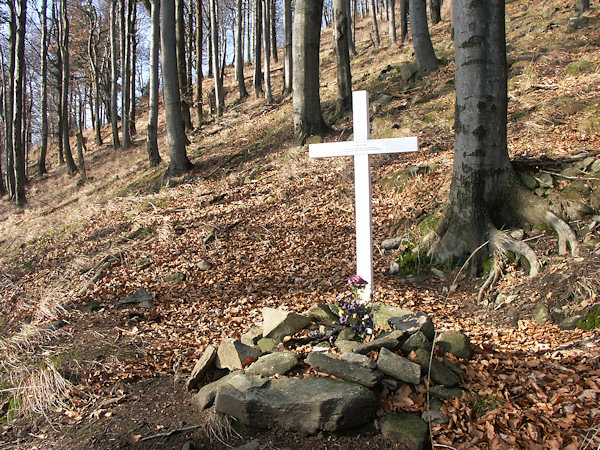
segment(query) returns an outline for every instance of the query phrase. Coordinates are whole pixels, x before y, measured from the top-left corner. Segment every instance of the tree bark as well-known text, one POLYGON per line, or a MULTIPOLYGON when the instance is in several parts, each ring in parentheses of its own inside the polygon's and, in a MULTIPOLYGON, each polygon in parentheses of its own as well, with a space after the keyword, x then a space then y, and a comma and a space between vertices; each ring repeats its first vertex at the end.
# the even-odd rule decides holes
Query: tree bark
POLYGON ((291 0, 284 0, 284 13, 283 17, 284 37, 283 62, 284 79, 283 90, 283 94, 286 95, 292 92, 292 70, 293 66, 292 55, 292 13, 291 0))
POLYGON ((263 84, 263 76, 261 66, 261 53, 262 27, 262 13, 261 0, 254 0, 254 7, 253 9, 254 13, 253 34, 254 54, 253 59, 254 63, 253 82, 254 94, 256 98, 259 98, 263 92, 262 82, 263 84))
POLYGON ((409 4, 409 0, 400 0, 401 30, 401 45, 403 45, 406 39, 408 31, 408 18, 409 4))
POLYGON ((17 21, 15 54, 14 83, 12 129, 13 129, 12 138, 13 142, 15 182, 14 199, 17 206, 22 206, 26 205, 25 186, 26 179, 25 172, 25 156, 23 134, 22 135, 23 121, 23 97, 25 66, 25 44, 26 22, 26 14, 27 4, 26 0, 19 0, 16 4, 16 17, 17 21))
POLYGON ((268 104, 272 104, 273 100, 271 88, 270 65, 271 54, 270 49, 270 34, 269 30, 270 16, 269 0, 258 0, 262 2, 263 14, 263 31, 264 29, 263 37, 264 59, 264 69, 265 91, 265 98, 268 104))
POLYGON ((41 44, 41 112, 41 135, 40 152, 38 160, 38 172, 40 176, 47 173, 46 160, 48 141, 47 137, 48 133, 47 90, 47 57, 48 47, 47 24, 47 0, 42 0, 41 13, 41 25, 42 29, 41 44))
POLYGON ((70 145, 70 113, 69 90, 70 81, 69 46, 69 21, 67 7, 67 0, 61 0, 61 17, 60 24, 62 68, 62 111, 61 111, 63 127, 62 131, 63 135, 63 149, 69 175, 75 174, 78 170, 73 158, 70 145))
POLYGON ((580 14, 590 9, 590 5, 589 0, 576 0, 576 11, 580 14))
POLYGON ((268 0, 270 8, 269 19, 271 33, 271 37, 270 41, 271 45, 273 62, 278 63, 277 44, 277 29, 276 24, 277 26, 276 4, 276 0, 268 0))
POLYGON ((395 45, 397 41, 396 24, 396 13, 395 15, 396 1, 394 0, 388 0, 388 4, 387 2, 389 13, 388 11, 389 18, 388 25, 390 46, 395 45))
POLYGON ((236 28, 235 51, 235 64, 236 78, 238 82, 238 88, 240 101, 244 99, 248 96, 248 93, 245 85, 243 65, 243 29, 242 0, 236 0, 236 28))
POLYGON ((129 27, 130 24, 129 19, 130 3, 135 0, 121 0, 120 7, 120 19, 121 37, 120 35, 121 49, 121 118, 122 146, 124 150, 130 149, 131 144, 128 121, 129 117, 130 95, 130 64, 129 27))
POLYGON ((350 58, 348 42, 348 35, 349 31, 347 9, 347 0, 333 0, 334 31, 335 49, 337 64, 337 85, 336 116, 348 109, 352 107, 352 86, 350 64, 350 58))
POLYGON ((118 88, 117 83, 118 76, 117 59, 117 53, 116 16, 117 0, 111 0, 110 17, 110 29, 111 51, 111 94, 110 115, 112 128, 113 142, 113 149, 116 149, 120 147, 120 143, 118 131, 117 91, 118 88))
POLYGON ((159 98, 159 57, 160 35, 160 0, 152 0, 150 13, 151 19, 151 41, 150 56, 151 60, 149 94, 149 118, 147 128, 147 149, 150 166, 155 166, 159 164, 161 160, 158 148, 157 139, 158 114, 159 98))
POLYGON ((430 19, 432 23, 434 25, 440 22, 441 20, 441 5, 442 1, 440 0, 429 0, 430 19))
POLYGON ((224 107, 223 101, 224 99, 223 93, 222 76, 219 66, 219 38, 217 16, 217 5, 215 0, 209 0, 210 12, 211 27, 212 43, 213 65, 215 96, 215 108, 217 117, 222 116, 224 107))
POLYGON ((295 143, 302 145, 308 137, 315 134, 322 134, 332 131, 323 119, 321 111, 319 87, 319 54, 321 21, 323 6, 323 0, 296 0, 295 18, 293 28, 293 106, 295 143))
POLYGON ((163 91, 167 133, 170 157, 169 174, 176 176, 192 169, 193 165, 188 158, 186 150, 187 137, 186 137, 181 114, 180 90, 179 86, 176 50, 175 21, 175 0, 162 0, 160 5, 161 15, 161 47, 162 61, 163 91))
POLYGON ((10 12, 9 25, 10 30, 9 47, 9 56, 8 79, 7 85, 8 89, 5 93, 5 101, 6 109, 5 113, 6 133, 5 139, 6 145, 5 151, 6 159, 6 185, 10 199, 15 200, 15 183, 14 146, 13 136, 14 130, 13 114, 14 110, 14 101, 15 79, 14 75, 15 69, 15 64, 17 33, 17 13, 15 4, 12 2, 8 2, 10 12))
POLYGON ((377 17, 376 10, 375 0, 371 0, 371 6, 372 12, 371 10, 372 20, 372 25, 374 44, 377 49, 380 45, 380 39, 378 23, 377 17))
POLYGON ((409 5, 410 25, 413 43, 417 66, 420 72, 426 72, 434 70, 437 68, 438 61, 434 51, 429 32, 426 10, 426 0, 410 0, 409 5))
POLYGON ((203 29, 202 0, 198 0, 197 8, 196 15, 197 13, 196 20, 197 24, 196 29, 196 88, 195 97, 198 123, 201 127, 203 115, 202 105, 203 101, 202 96, 202 88, 203 74, 202 70, 203 40, 203 29))
POLYGON ((346 8, 348 20, 348 40, 349 52, 352 57, 358 55, 355 47, 355 42, 356 8, 356 0, 346 0, 346 8))
POLYGON ((189 94, 189 88, 187 82, 187 69, 185 49, 185 39, 184 4, 184 0, 175 0, 176 8, 176 51, 178 75, 178 80, 181 92, 181 99, 182 117, 184 124, 186 130, 192 130, 193 128, 188 100, 189 94))
POLYGON ((136 74, 137 52, 137 2, 133 0, 130 3, 131 10, 130 15, 129 38, 131 67, 130 68, 130 89, 129 112, 129 130, 130 136, 134 136, 137 132, 136 127, 136 74))

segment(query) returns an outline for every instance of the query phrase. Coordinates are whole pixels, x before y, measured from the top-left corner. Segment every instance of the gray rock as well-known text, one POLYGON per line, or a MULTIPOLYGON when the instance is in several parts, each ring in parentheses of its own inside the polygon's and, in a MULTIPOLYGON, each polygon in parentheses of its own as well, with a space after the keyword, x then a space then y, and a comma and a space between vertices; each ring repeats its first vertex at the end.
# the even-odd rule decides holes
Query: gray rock
POLYGON ((364 355, 358 353, 350 352, 346 352, 341 354, 340 359, 351 363, 356 364, 369 369, 376 369, 376 362, 370 358, 364 355))
POLYGON ((422 348, 417 348, 419 349, 414 350, 416 357, 417 362, 421 368, 421 374, 424 375, 428 374, 430 359, 431 361, 431 349, 427 350, 422 348))
POLYGON ((307 312, 308 317, 314 321, 327 322, 338 322, 339 319, 340 318, 333 313, 328 305, 323 303, 316 303, 311 306, 307 312))
POLYGON ((227 385, 219 388, 215 403, 216 411, 237 418, 242 424, 255 428, 285 427, 291 430, 314 434, 320 430, 334 432, 359 427, 372 421, 375 413, 375 396, 371 390, 362 386, 326 378, 291 379, 285 378, 270 380, 263 384, 254 386, 245 380, 245 376, 241 375, 231 379, 227 385))
POLYGON ((398 70, 403 81, 407 82, 414 78, 418 72, 417 65, 412 62, 406 62, 399 65, 398 70))
POLYGON ((196 450, 196 448, 195 444, 191 441, 186 441, 182 446, 180 450, 196 450))
POLYGON ((395 249, 399 248, 402 242, 403 238, 399 237, 394 237, 396 238, 389 238, 382 241, 381 245, 384 249, 389 250, 395 249))
POLYGON ((139 306, 145 308, 151 308, 153 303, 153 299, 152 295, 148 293, 148 291, 144 289, 141 289, 136 292, 121 300, 120 303, 122 305, 134 305, 139 306))
POLYGON ((533 312, 533 317, 536 322, 540 325, 544 325, 549 321, 550 317, 550 315, 549 310, 546 305, 539 303, 538 303, 535 308, 533 312))
POLYGON ((440 408, 444 405, 439 399, 431 398, 429 404, 429 409, 423 412, 421 416, 424 421, 434 423, 441 424, 445 424, 449 423, 449 417, 442 412, 440 408))
POLYGON ((457 386, 460 382, 460 377, 451 370, 442 362, 435 357, 431 362, 430 372, 431 378, 436 384, 442 385, 448 387, 452 387, 457 386))
POLYGON ((596 172, 600 171, 600 159, 598 159, 591 165, 590 170, 592 172, 596 172))
POLYGON ((241 335, 240 340, 242 343, 248 346, 253 347, 257 346, 258 342, 262 337, 263 333, 262 327, 252 327, 245 333, 241 335))
POLYGON ((380 351, 377 363, 377 368, 382 372, 391 377, 404 382, 414 384, 418 384, 420 380, 421 370, 419 364, 415 363, 384 348, 380 351))
POLYGON ((552 188, 554 184, 554 180, 551 174, 547 173, 542 173, 538 175, 538 181, 541 189, 542 188, 552 188))
POLYGON ((436 342, 443 350, 454 355, 459 358, 468 359, 472 358, 472 349, 469 338, 464 332, 453 330, 442 332, 436 342))
POLYGON ((219 388, 228 384, 233 377, 241 374, 241 371, 234 371, 217 380, 202 387, 199 392, 193 395, 191 402, 194 407, 200 412, 209 407, 212 406, 219 388))
POLYGON ((381 377, 381 373, 375 371, 350 362, 331 357, 319 352, 310 352, 305 361, 318 371, 332 375, 349 382, 360 384, 367 387, 374 387, 381 377))
POLYGON ((297 353, 287 351, 283 352, 277 352, 262 356, 255 362, 248 367, 245 374, 254 375, 259 375, 267 377, 273 376, 277 374, 285 374, 291 370, 298 362, 298 358, 297 353))
POLYGON ((102 307, 100 303, 96 300, 92 299, 86 303, 87 304, 80 309, 82 310, 80 311, 89 313, 100 310, 102 307))
POLYGON ((231 450, 259 450, 263 448, 263 447, 260 441, 255 439, 255 440, 250 441, 240 446, 234 448, 231 450))
POLYGON ((137 268, 141 270, 142 269, 146 268, 153 264, 153 260, 150 258, 146 257, 142 257, 138 259, 137 259, 135 263, 137 268))
POLYGON ((263 336, 278 339, 283 339, 285 336, 292 335, 301 330, 311 322, 308 317, 288 311, 270 308, 262 308, 263 320, 263 336))
POLYGON ((444 400, 450 398, 456 397, 461 398, 463 394, 463 389, 456 387, 448 387, 441 385, 438 385, 430 387, 429 392, 432 396, 444 400))
POLYGON ((188 380, 187 385, 188 390, 192 390, 197 388, 206 372, 212 368, 214 368, 214 363, 216 358, 217 352, 216 348, 212 345, 208 345, 201 356, 197 361, 194 367, 188 380))
POLYGON ((348 327, 347 327, 342 330, 338 333, 337 340, 353 340, 358 342, 352 329, 348 327))
POLYGON ((366 354, 374 350, 378 351, 382 348, 393 350, 399 346, 400 342, 399 338, 391 335, 386 336, 378 338, 368 342, 358 345, 354 350, 355 353, 366 354))
POLYGON ((217 351, 216 368, 226 368, 233 371, 234 370, 242 369, 244 363, 249 358, 257 360, 261 353, 255 348, 246 345, 232 338, 227 338, 221 342, 217 351))
POLYGON ((411 314, 413 311, 381 303, 377 303, 373 305, 373 319, 374 327, 379 328, 385 330, 391 330, 388 320, 393 317, 401 317, 408 314, 411 314))
POLYGON ((257 344, 261 352, 265 353, 270 352, 271 352, 278 346, 281 341, 277 339, 267 338, 262 338, 260 339, 259 339, 257 344))
POLYGON ((395 261, 397 260, 392 260, 391 259, 390 264, 387 274, 388 272, 388 275, 395 275, 399 273, 400 273, 400 265, 395 261))
POLYGON ((199 270, 203 271, 207 271, 211 270, 214 266, 211 262, 207 261, 200 261, 197 266, 199 270))
POLYGON ((538 183, 536 179, 529 175, 522 172, 517 172, 517 174, 522 184, 528 188, 528 189, 533 190, 538 187, 538 183))
POLYGON ((575 164, 576 168, 583 171, 587 171, 593 164, 596 160, 592 157, 587 157, 580 161, 575 164))
POLYGON ((353 352, 360 344, 359 342, 355 341, 348 340, 338 339, 335 343, 336 346, 341 353, 353 352))
POLYGON ((386 105, 392 102, 393 98, 390 95, 384 94, 380 96, 378 100, 382 105, 386 105))
POLYGON ((45 324, 40 327, 42 329, 46 330, 55 331, 63 327, 68 323, 62 319, 59 319, 45 324))
POLYGON ((412 450, 422 450, 427 442, 428 426, 424 420, 416 414, 408 412, 390 412, 385 415, 382 424, 381 432, 388 439, 395 441, 412 450))
POLYGON ((401 317, 393 317, 387 320, 389 324, 393 329, 405 331, 408 334, 412 334, 421 331, 429 340, 433 340, 434 336, 434 325, 432 320, 425 312, 415 312, 415 313, 404 315, 401 317))
POLYGON ((459 366, 453 362, 446 358, 443 358, 441 361, 445 366, 457 375, 459 376, 465 373, 466 371, 459 366))
POLYGON ((572 31, 578 30, 584 27, 587 23, 589 19, 587 16, 574 16, 570 18, 569 17, 568 28, 571 32, 572 31))
POLYGON ((422 331, 418 331, 413 334, 402 344, 401 349, 404 354, 407 355, 412 351, 419 349, 423 349, 429 351, 431 350, 431 343, 429 339, 425 335, 422 331))
POLYGON ((163 279, 166 282, 181 282, 186 280, 186 276, 184 273, 180 272, 174 272, 176 273, 171 273, 164 276, 163 279))
POLYGON ((573 316, 567 317, 560 322, 559 327, 564 330, 573 330, 577 328, 577 325, 579 321, 584 317, 580 315, 575 315, 573 316))

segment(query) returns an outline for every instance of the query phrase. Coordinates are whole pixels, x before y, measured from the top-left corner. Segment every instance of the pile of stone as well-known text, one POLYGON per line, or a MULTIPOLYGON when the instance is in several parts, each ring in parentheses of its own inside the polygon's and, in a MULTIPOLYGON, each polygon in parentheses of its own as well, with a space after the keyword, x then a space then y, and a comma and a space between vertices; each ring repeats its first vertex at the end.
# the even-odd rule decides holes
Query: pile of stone
POLYGON ((383 435, 411 448, 421 448, 427 443, 427 421, 441 423, 449 421, 440 409, 445 399, 464 394, 459 386, 463 369, 444 356, 448 353, 466 360, 471 359, 472 351, 468 337, 460 331, 446 331, 436 336, 433 322, 427 314, 383 304, 373 305, 373 321, 376 328, 383 331, 368 343, 353 340, 352 330, 339 325, 337 316, 327 304, 314 304, 305 315, 264 307, 262 326, 252 328, 239 339, 227 338, 216 348, 210 344, 197 362, 188 381, 188 389, 197 390, 191 401, 200 412, 212 406, 217 412, 231 416, 247 426, 258 428, 282 427, 311 434, 321 431, 334 432, 361 427, 375 421, 377 396, 385 389, 392 392, 407 384, 413 389, 429 377, 431 382, 429 409, 419 414, 406 411, 387 412, 380 424, 383 435))

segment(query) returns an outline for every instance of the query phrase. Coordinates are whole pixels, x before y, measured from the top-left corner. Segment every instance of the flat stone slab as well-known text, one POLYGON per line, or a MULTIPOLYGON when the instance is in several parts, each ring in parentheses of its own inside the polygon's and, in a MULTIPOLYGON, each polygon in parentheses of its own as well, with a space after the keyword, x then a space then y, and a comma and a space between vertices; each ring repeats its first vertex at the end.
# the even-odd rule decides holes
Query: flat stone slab
POLYGON ((376 362, 368 357, 364 355, 352 352, 346 352, 341 354, 339 359, 355 364, 357 364, 369 369, 376 369, 376 362))
POLYGON ((216 358, 217 352, 216 348, 212 345, 208 345, 205 350, 201 356, 197 361, 188 380, 187 385, 188 390, 192 390, 196 388, 200 383, 202 378, 207 371, 214 367, 214 363, 216 358))
POLYGON ((244 363, 250 359, 256 361, 260 355, 260 351, 244 344, 239 341, 232 338, 228 338, 222 341, 217 351, 216 367, 220 369, 225 368, 231 370, 243 369, 244 363))
POLYGON ((378 303, 373 305, 373 323, 375 328, 379 328, 387 331, 391 329, 391 327, 388 322, 389 319, 393 317, 401 317, 405 315, 413 313, 413 311, 389 305, 382 303, 378 303))
POLYGON ((252 327, 245 333, 241 335, 240 340, 245 345, 253 347, 253 346, 257 346, 258 342, 262 337, 263 333, 262 327, 252 327))
POLYGON ((285 336, 292 335, 306 327, 311 321, 309 317, 288 311, 271 308, 263 308, 262 312, 263 316, 263 337, 278 339, 283 339, 285 336))
POLYGON ((387 438, 403 445, 412 450, 422 450, 426 444, 428 431, 428 425, 422 418, 413 413, 407 412, 392 412, 385 415, 382 424, 382 434, 387 438))
POLYGON ((394 329, 404 331, 409 334, 413 334, 418 331, 421 331, 429 340, 433 340, 434 336, 434 325, 432 319, 425 312, 416 312, 398 317, 393 317, 388 320, 389 325, 394 329))
POLYGON ((356 364, 325 355, 319 352, 311 352, 305 360, 310 365, 319 372, 323 372, 353 383, 357 383, 367 387, 373 387, 378 382, 382 375, 381 373, 356 364))
POLYGON ((399 346, 403 333, 400 333, 400 335, 395 335, 391 334, 387 336, 378 338, 368 342, 358 345, 353 351, 360 354, 366 354, 373 350, 378 351, 382 348, 393 350, 399 346))
POLYGON ((323 303, 316 303, 311 306, 307 312, 308 317, 314 321, 327 322, 339 322, 339 317, 335 314, 334 314, 328 305, 323 303))
POLYGON ((393 378, 406 383, 417 384, 420 382, 421 369, 420 365, 411 361, 384 348, 380 351, 377 363, 377 367, 380 371, 393 378))
POLYGON ((435 358, 432 359, 430 369, 431 379, 436 383, 447 387, 451 387, 456 386, 460 383, 460 377, 456 374, 441 361, 435 358))
POLYGON ((241 371, 235 371, 217 380, 202 387, 199 392, 193 395, 191 402, 194 407, 200 412, 213 405, 218 389, 228 383, 233 377, 242 373, 241 371))
POLYGON ((456 387, 450 387, 450 388, 440 385, 430 387, 429 391, 431 395, 437 398, 444 400, 450 398, 456 397, 461 398, 463 394, 463 389, 456 387))
POLYGON ((334 432, 359 427, 373 421, 376 403, 375 396, 371 390, 363 386, 325 378, 291 379, 286 378, 269 380, 261 384, 259 380, 247 380, 260 377, 245 375, 239 375, 229 380, 226 386, 219 388, 215 402, 216 411, 236 418, 243 424, 255 428, 267 428, 279 426, 295 431, 314 434, 321 430, 328 432, 334 432))
POLYGON ((449 330, 441 333, 436 342, 443 350, 454 355, 459 358, 467 359, 471 359, 472 355, 472 348, 468 336, 463 332, 455 330, 449 330))
POLYGON ((297 353, 286 351, 284 352, 277 352, 262 356, 255 362, 248 367, 245 374, 254 375, 259 375, 267 377, 273 376, 277 374, 285 374, 291 370, 298 362, 298 358, 297 353))
POLYGON ((119 301, 121 305, 137 305, 144 308, 151 308, 153 303, 153 297, 146 289, 141 289, 136 292, 119 301))
POLYGON ((404 354, 407 354, 418 349, 423 349, 430 352, 432 346, 430 341, 425 335, 422 331, 418 331, 413 334, 402 344, 401 349, 404 354))

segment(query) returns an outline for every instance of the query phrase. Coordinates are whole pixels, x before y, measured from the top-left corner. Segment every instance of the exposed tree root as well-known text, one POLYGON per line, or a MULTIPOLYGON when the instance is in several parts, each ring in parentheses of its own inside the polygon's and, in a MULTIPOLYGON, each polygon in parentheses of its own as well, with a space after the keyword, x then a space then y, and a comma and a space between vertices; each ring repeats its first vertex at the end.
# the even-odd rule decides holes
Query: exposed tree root
POLYGON ((546 211, 545 216, 545 222, 555 230, 558 236, 559 255, 566 255, 567 251, 567 243, 568 243, 573 256, 577 256, 578 252, 578 246, 575 234, 569 225, 550 211, 546 211))

